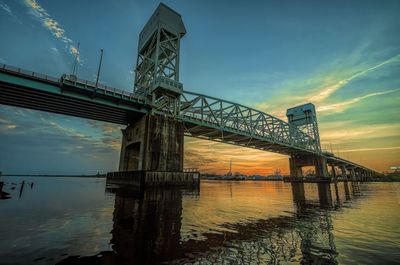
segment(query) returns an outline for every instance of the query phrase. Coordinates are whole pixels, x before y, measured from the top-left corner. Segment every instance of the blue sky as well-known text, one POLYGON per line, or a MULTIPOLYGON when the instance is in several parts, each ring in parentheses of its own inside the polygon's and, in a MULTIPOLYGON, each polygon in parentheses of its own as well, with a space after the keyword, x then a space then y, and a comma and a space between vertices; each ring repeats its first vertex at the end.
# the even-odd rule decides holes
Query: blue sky
MULTIPOLYGON (((310 101, 317 106, 323 148, 336 150, 341 155, 378 170, 385 170, 391 165, 400 164, 400 33, 400 1, 170 1, 164 2, 181 14, 188 32, 181 43, 181 80, 186 90, 198 92, 249 105, 283 118, 286 108, 310 101)), ((159 3, 155 1, 96 1, 96 5, 91 1, 0 0, 0 62, 53 76, 71 72, 76 46, 80 42, 80 62, 77 74, 84 79, 95 79, 100 49, 104 49, 103 67, 100 81, 107 85, 131 91, 133 86, 133 74, 139 32, 159 3)), ((0 106, 0 170, 7 172, 53 173, 92 173, 115 170, 119 158, 120 126, 58 115, 0 106)), ((268 174, 278 167, 287 172, 287 159, 278 155, 187 138, 185 165, 199 167, 205 171, 222 173, 227 170, 227 161, 234 159, 236 170, 246 173, 268 174)))

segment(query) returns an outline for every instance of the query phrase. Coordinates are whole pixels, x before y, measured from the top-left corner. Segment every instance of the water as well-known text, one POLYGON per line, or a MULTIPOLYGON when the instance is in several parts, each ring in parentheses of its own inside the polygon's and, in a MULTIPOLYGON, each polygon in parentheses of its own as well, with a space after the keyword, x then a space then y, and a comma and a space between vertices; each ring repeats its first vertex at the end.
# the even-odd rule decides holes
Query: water
POLYGON ((216 181, 202 181, 200 190, 192 189, 153 189, 140 192, 124 187, 106 186, 105 179, 90 178, 2 177, 6 184, 3 190, 10 193, 11 199, 0 200, 0 264, 156 264, 161 263, 184 264, 400 264, 400 183, 374 183, 362 184, 342 183, 326 185, 255 181, 230 182, 216 181), (22 193, 20 183, 24 180, 25 184, 22 193))

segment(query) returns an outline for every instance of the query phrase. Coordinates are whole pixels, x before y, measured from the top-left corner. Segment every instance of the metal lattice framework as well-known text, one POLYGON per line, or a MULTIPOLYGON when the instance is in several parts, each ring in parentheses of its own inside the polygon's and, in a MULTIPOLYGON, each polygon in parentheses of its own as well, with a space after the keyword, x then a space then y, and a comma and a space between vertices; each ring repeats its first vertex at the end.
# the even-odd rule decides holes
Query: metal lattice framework
POLYGON ((307 122, 306 124, 301 126, 297 126, 297 128, 303 131, 307 134, 311 136, 316 143, 316 144, 320 150, 320 140, 318 127, 317 120, 316 116, 311 113, 312 112, 307 112, 306 115, 307 115, 306 120, 307 118, 307 122))
POLYGON ((166 107, 174 109, 176 114, 179 96, 182 95, 183 87, 179 80, 179 75, 180 39, 185 35, 186 31, 180 15, 165 5, 161 3, 142 30, 139 37, 137 64, 135 74, 134 93, 139 97, 143 98, 152 108, 155 111, 166 107))
MULTIPOLYGON (((174 117, 181 120, 185 123, 186 130, 185 135, 211 140, 255 148, 258 149, 286 154, 301 153, 305 152, 312 153, 320 153, 319 148, 312 137, 300 130, 295 126, 261 111, 232 102, 200 94, 185 91, 180 98, 179 113, 174 117)), ((169 109, 163 109, 164 114, 173 115, 173 110, 169 109)))
POLYGON ((144 50, 138 52, 137 65, 135 73, 135 92, 139 94, 146 94, 150 93, 149 89, 156 79, 164 77, 175 81, 179 80, 178 70, 179 62, 179 45, 180 37, 173 34, 162 28, 158 28, 152 35, 148 43, 143 49, 144 50))
POLYGON ((321 150, 319 133, 315 105, 311 103, 301 105, 288 109, 286 114, 288 121, 288 123, 295 126, 300 130, 304 132, 308 135, 313 138, 314 143, 318 150, 321 150))

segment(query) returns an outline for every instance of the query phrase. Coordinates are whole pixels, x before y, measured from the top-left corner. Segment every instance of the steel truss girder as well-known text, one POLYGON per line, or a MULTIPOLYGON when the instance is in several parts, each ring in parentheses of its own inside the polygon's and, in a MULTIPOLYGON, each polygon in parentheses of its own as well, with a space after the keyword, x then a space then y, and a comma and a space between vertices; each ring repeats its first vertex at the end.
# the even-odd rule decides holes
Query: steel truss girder
POLYGON ((238 145, 251 146, 260 149, 273 143, 273 150, 279 149, 276 147, 281 145, 279 152, 289 154, 298 151, 305 152, 320 153, 319 149, 316 145, 313 137, 300 130, 295 126, 263 112, 232 102, 200 94, 185 91, 180 99, 180 111, 176 116, 176 118, 188 123, 195 124, 195 129, 188 129, 186 133, 191 135, 191 136, 226 142, 233 142, 238 145), (201 130, 202 127, 209 130, 201 130), (210 131, 210 128, 215 129, 210 131), (227 138, 226 134, 230 135, 227 138))

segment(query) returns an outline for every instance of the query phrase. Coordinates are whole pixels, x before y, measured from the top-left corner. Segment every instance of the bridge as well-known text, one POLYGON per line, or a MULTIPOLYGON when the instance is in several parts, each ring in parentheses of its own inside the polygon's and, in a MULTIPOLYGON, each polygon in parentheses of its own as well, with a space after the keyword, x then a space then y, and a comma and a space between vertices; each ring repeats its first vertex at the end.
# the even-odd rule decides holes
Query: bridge
POLYGON ((342 177, 356 179, 378 173, 368 168, 336 156, 321 149, 315 106, 310 103, 292 108, 287 110, 287 122, 259 110, 229 101, 184 90, 179 80, 179 51, 180 41, 186 32, 181 16, 164 4, 160 4, 143 29, 139 37, 138 53, 134 89, 133 93, 80 79, 74 75, 65 74, 58 78, 6 65, 0 65, 0 104, 32 109, 113 123, 127 126, 123 131, 119 172, 133 171, 160 172, 154 176, 156 182, 166 178, 165 172, 182 175, 184 179, 191 178, 183 170, 183 135, 288 155, 289 159, 291 177, 298 179, 303 177, 302 166, 314 166, 317 178, 328 179, 337 177, 339 167, 342 177), (328 174, 328 164, 331 168, 332 176, 328 174))

